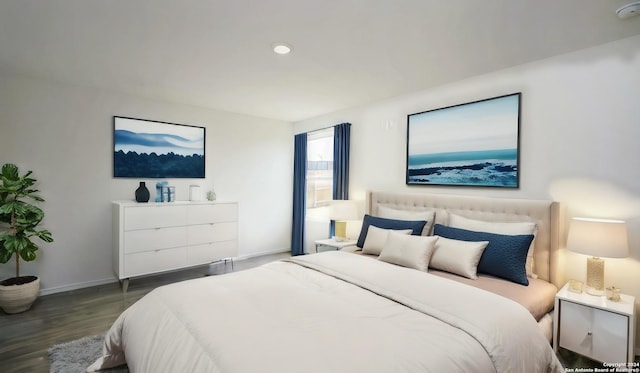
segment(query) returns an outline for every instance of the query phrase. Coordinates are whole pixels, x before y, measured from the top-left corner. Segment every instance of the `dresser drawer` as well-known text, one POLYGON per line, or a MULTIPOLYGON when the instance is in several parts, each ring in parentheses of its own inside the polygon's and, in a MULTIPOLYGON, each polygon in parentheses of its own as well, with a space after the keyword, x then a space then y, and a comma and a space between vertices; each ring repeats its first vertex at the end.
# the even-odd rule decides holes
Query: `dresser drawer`
POLYGON ((204 264, 223 259, 230 258, 236 255, 237 249, 237 241, 229 241, 217 242, 193 246, 189 246, 187 250, 187 258, 189 265, 193 265, 204 264))
POLYGON ((187 263, 186 248, 182 247, 180 248, 175 248, 162 250, 143 252, 125 255, 124 273, 124 277, 131 277, 180 268, 185 267, 187 263))
POLYGON ((128 231, 124 232, 124 253, 128 254, 132 253, 150 251, 178 247, 182 247, 187 245, 187 226, 173 227, 152 229, 128 231))
POLYGON ((194 245, 203 244, 221 241, 235 240, 237 237, 237 224, 234 222, 227 222, 223 223, 219 223, 194 225, 188 227, 188 245, 194 245))
POLYGON ((573 351, 599 361, 606 362, 625 362, 627 358, 629 323, 628 316, 582 305, 568 301, 560 301, 560 329, 559 346, 573 351))
POLYGON ((150 206, 130 207, 124 208, 124 231, 180 226, 187 225, 187 206, 179 205, 160 204, 150 206))
POLYGON ((188 212, 188 224, 202 224, 224 222, 234 222, 238 220, 237 204, 230 204, 204 204, 190 205, 188 212))

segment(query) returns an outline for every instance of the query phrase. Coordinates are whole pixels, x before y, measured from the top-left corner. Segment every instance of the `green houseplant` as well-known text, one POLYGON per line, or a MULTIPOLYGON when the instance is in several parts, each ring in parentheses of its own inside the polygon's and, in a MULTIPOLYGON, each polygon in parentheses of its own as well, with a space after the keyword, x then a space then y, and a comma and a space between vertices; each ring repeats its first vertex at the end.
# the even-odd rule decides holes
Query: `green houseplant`
POLYGON ((41 281, 35 276, 20 276, 20 260, 29 261, 36 259, 36 252, 39 246, 31 240, 36 237, 45 242, 52 242, 53 238, 49 230, 37 228, 44 217, 44 213, 39 207, 29 202, 41 202, 45 201, 38 195, 38 190, 34 188, 36 180, 30 177, 31 170, 21 176, 17 165, 8 163, 3 165, 0 171, 0 263, 8 263, 15 254, 16 276, 0 281, 0 307, 7 313, 16 313, 28 310, 37 297, 41 281))

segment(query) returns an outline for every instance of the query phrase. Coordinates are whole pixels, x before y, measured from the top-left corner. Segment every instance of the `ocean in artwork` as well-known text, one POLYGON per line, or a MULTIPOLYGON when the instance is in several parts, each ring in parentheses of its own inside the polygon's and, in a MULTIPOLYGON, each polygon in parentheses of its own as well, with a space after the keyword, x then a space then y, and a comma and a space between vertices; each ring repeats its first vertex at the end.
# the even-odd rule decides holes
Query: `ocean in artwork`
POLYGON ((512 187, 518 187, 517 167, 518 163, 517 149, 500 149, 498 150, 466 151, 408 155, 407 183, 416 184, 453 185, 512 187))

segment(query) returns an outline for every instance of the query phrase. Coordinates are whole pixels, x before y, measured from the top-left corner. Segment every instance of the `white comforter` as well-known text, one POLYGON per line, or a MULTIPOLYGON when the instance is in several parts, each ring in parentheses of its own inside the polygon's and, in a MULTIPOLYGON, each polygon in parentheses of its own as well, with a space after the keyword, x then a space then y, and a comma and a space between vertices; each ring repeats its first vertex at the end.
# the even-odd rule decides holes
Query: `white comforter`
POLYGON ((123 312, 106 335, 103 356, 90 367, 88 371, 127 363, 131 372, 201 372, 250 373, 323 372, 563 372, 562 367, 532 316, 520 305, 500 296, 422 272, 343 252, 326 252, 273 263, 246 271, 177 283, 156 289, 123 312))

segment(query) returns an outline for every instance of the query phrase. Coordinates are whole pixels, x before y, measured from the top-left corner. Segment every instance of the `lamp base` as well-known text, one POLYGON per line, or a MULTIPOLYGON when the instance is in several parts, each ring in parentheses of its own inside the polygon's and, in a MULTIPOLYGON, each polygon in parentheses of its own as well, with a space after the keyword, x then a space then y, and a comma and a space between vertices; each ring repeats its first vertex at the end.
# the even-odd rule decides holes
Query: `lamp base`
POLYGON ((604 295, 604 260, 597 257, 592 257, 587 259, 587 275, 586 286, 587 288, 586 293, 593 295, 604 295))
POLYGON ((586 293, 595 296, 602 296, 605 294, 604 290, 598 290, 594 288, 588 287, 586 289, 586 293))
POLYGON ((347 232, 346 234, 347 228, 347 222, 345 221, 335 221, 335 238, 333 238, 337 241, 342 241, 347 239, 347 232))

